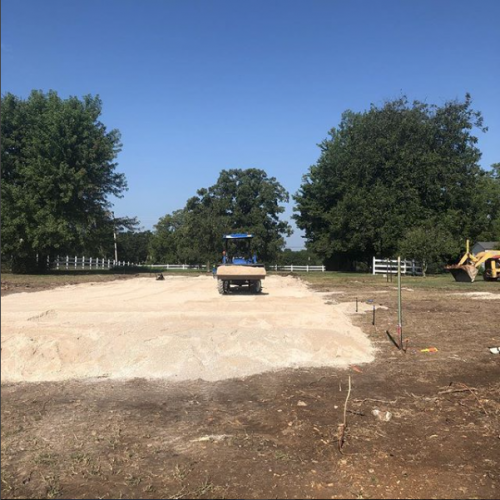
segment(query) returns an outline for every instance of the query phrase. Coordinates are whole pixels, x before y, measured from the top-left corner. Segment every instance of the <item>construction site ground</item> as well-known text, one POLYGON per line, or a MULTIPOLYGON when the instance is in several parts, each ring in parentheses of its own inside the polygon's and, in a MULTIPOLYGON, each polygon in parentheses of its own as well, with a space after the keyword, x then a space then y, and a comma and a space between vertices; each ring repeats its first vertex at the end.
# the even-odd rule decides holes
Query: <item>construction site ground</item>
MULTIPOLYGON (((2 383, 1 394, 1 482, 2 498, 499 498, 500 489, 500 355, 491 353, 489 347, 500 346, 500 287, 498 283, 454 283, 449 275, 425 278, 403 278, 403 338, 408 340, 406 352, 399 351, 390 338, 397 342, 397 285, 381 276, 314 273, 299 276, 332 309, 344 303, 351 321, 363 330, 375 348, 373 361, 344 367, 287 369, 240 378, 211 381, 189 380, 83 378, 58 381, 2 383), (346 405, 349 377, 352 388, 346 405), (375 326, 371 311, 376 306, 375 326), (338 439, 343 435, 342 451, 338 439), (344 435, 340 425, 346 423, 344 435)), ((36 291, 62 285, 60 276, 45 277, 41 286, 37 278, 17 278, 2 276, 2 297, 20 291, 36 291)), ((260 300, 273 297, 270 289, 260 300)), ((83 277, 75 276, 70 283, 75 284, 83 277)), ((98 279, 115 279, 112 274, 98 279)), ((187 276, 178 280, 200 279, 187 276)))

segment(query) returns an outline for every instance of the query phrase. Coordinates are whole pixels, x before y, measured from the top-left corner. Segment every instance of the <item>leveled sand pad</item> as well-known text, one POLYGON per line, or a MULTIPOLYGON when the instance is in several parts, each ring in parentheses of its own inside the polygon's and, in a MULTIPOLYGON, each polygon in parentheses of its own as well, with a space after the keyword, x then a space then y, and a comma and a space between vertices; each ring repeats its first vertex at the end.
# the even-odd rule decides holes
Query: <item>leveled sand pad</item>
POLYGON ((217 292, 216 281, 211 277, 166 277, 165 281, 143 278, 97 284, 85 284, 32 293, 13 294, 2 298, 2 353, 1 374, 3 382, 57 380, 92 377, 131 378, 135 377, 160 378, 173 380, 200 379, 213 381, 290 367, 346 366, 352 363, 370 362, 373 358, 370 341, 350 320, 339 306, 326 305, 322 296, 311 291, 301 282, 291 277, 268 276, 262 294, 237 293, 223 296, 217 292))

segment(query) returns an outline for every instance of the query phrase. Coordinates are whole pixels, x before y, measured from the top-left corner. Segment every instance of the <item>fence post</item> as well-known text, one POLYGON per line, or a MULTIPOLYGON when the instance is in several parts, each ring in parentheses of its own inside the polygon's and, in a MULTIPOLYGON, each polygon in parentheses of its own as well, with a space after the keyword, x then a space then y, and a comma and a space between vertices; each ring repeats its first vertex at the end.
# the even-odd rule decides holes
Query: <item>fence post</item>
POLYGON ((75 258, 74 265, 76 271, 77 267, 78 259, 76 255, 75 258))
POLYGON ((66 270, 69 270, 69 257, 67 254, 66 259, 66 270))
POLYGON ((309 265, 307 265, 306 268, 306 272, 309 272, 309 265))
POLYGON ((325 267, 326 266, 322 265, 322 272, 325 272, 325 267))
POLYGON ((372 273, 374 275, 376 274, 375 269, 376 263, 376 259, 374 255, 373 257, 372 273))
POLYGON ((110 259, 108 259, 108 262, 107 267, 109 271, 110 268, 110 259))
POLYGON ((58 271, 60 269, 59 256, 58 254, 57 258, 57 262, 56 267, 58 271))
POLYGON ((293 263, 291 266, 291 272, 293 272, 293 263))

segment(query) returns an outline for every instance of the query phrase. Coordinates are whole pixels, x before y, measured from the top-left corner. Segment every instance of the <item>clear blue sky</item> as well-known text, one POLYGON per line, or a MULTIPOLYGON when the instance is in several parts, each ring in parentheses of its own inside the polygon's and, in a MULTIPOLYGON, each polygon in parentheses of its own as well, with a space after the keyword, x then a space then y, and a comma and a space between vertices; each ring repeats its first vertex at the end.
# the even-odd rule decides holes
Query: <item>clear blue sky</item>
MULTIPOLYGON (((299 188, 302 176, 320 155, 316 144, 326 137, 329 129, 337 124, 344 109, 365 110, 369 105, 406 94, 410 98, 438 104, 472 93, 475 108, 482 112, 490 131, 480 135, 479 146, 483 153, 482 167, 500 161, 500 2, 496 0, 476 2, 457 0, 424 1, 270 0, 237 1, 233 0, 81 0, 3 0, 1 5, 2 91, 26 97, 32 89, 57 90, 61 96, 99 94, 105 104, 102 120, 108 127, 122 131, 123 150, 119 156, 119 170, 125 173, 130 187, 123 199, 115 202, 116 215, 137 215, 145 228, 151 228, 160 216, 182 207, 198 188, 214 185, 221 169, 254 167, 262 169, 276 177, 292 195, 299 188)), ((287 243, 293 248, 303 245, 298 231, 287 243)), ((285 216, 293 214, 290 203, 285 216)))

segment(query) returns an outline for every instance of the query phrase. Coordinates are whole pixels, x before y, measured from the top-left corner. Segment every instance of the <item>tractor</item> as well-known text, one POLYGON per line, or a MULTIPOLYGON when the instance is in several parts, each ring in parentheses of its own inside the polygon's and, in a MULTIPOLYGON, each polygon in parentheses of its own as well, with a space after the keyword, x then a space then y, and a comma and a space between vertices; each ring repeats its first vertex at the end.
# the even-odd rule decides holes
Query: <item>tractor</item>
POLYGON ((262 289, 262 285, 261 281, 266 278, 266 272, 264 264, 258 263, 256 254, 251 252, 251 241, 254 235, 245 233, 235 233, 223 235, 224 249, 222 255, 222 262, 217 268, 214 276, 217 280, 217 286, 220 294, 226 294, 231 291, 231 287, 240 289, 245 286, 255 293, 260 293, 262 289))

